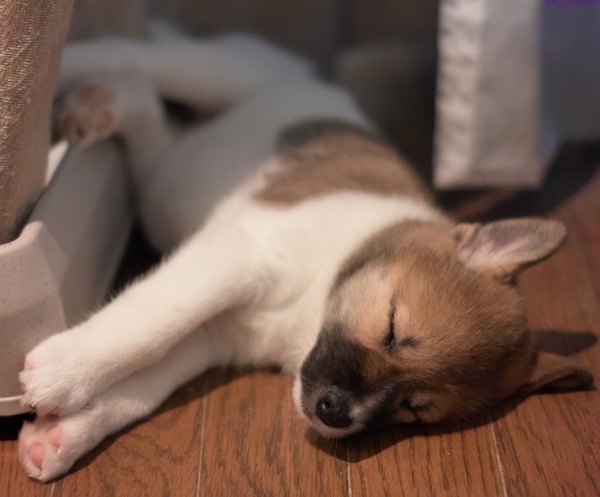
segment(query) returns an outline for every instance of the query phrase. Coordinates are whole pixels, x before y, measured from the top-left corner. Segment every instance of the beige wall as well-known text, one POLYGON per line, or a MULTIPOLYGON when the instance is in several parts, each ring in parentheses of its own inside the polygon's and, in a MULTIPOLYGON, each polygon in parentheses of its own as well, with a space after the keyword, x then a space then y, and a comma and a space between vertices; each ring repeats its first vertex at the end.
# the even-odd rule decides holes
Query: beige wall
POLYGON ((435 37, 437 30, 437 15, 439 0, 353 0, 350 18, 351 29, 357 42, 371 42, 394 41, 413 42, 435 37))
POLYGON ((366 43, 386 41, 416 41, 435 37, 437 17, 438 0, 328 0, 171 0, 167 2, 160 0, 153 0, 149 3, 154 11, 197 34, 210 34, 234 30, 247 30, 258 33, 322 62, 330 60, 336 51, 342 48, 341 43, 366 43))
POLYGON ((236 30, 244 30, 258 33, 279 43, 321 61, 331 56, 336 37, 335 28, 335 2, 328 0, 173 0, 166 2, 155 0, 151 4, 153 9, 164 17, 199 35, 205 35, 236 30))

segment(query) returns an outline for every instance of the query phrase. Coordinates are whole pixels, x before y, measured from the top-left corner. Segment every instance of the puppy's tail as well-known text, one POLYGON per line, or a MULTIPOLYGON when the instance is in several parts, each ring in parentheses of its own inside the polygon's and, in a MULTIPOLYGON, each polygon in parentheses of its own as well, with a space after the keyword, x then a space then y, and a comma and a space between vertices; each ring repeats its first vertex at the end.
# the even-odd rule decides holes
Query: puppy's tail
POLYGON ((61 65, 61 84, 67 85, 74 80, 98 71, 109 72, 132 68, 147 76, 161 95, 188 105, 212 111, 221 110, 250 95, 271 86, 309 78, 313 70, 312 65, 304 59, 279 48, 256 36, 248 34, 237 34, 218 37, 210 40, 198 40, 181 36, 158 36, 156 40, 144 41, 116 38, 108 38, 70 44, 65 48, 61 65))

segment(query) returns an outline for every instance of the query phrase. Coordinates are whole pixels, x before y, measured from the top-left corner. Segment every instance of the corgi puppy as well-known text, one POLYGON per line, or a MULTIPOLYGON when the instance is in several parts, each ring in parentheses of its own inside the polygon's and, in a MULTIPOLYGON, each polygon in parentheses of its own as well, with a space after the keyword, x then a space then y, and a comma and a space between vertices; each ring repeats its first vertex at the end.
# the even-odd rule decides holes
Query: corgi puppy
POLYGON ((552 255, 565 239, 565 227, 555 220, 515 219, 482 224, 458 224, 434 206, 428 192, 399 155, 389 147, 342 89, 318 80, 307 62, 249 35, 235 35, 202 42, 177 37, 149 42, 109 39, 70 45, 64 52, 61 81, 69 88, 58 116, 58 125, 73 147, 85 147, 117 134, 126 146, 143 227, 152 245, 169 254, 157 268, 134 283, 87 320, 42 342, 27 355, 20 377, 24 404, 37 411, 38 419, 22 428, 19 441, 20 458, 30 477, 45 481, 64 474, 76 460, 109 435, 153 412, 174 389, 211 367, 231 365, 278 366, 295 376, 292 399, 311 427, 327 437, 343 437, 359 431, 402 422, 432 423, 468 417, 517 393, 548 387, 563 389, 586 387, 593 379, 588 371, 558 356, 537 352, 527 327, 524 303, 514 283, 519 271, 552 255), (180 130, 165 121, 160 96, 221 112, 210 122, 180 130))

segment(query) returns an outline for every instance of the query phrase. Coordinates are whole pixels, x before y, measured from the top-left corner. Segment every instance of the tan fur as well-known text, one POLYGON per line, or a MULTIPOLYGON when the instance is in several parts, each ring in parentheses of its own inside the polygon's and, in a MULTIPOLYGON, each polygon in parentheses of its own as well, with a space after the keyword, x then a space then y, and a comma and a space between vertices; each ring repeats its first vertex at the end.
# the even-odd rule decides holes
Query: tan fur
POLYGON ((421 182, 397 153, 373 134, 353 126, 333 121, 313 121, 290 127, 283 131, 279 137, 277 149, 278 157, 282 167, 270 176, 267 186, 256 194, 256 198, 261 201, 280 206, 290 206, 310 198, 342 190, 359 190, 386 195, 400 195, 428 199, 428 194, 421 182))
MULTIPOLYGON (((560 222, 532 219, 507 220, 486 224, 459 224, 440 215, 437 221, 397 223, 372 236, 341 265, 331 290, 319 339, 302 366, 302 409, 310 420, 343 433, 356 414, 362 422, 378 426, 403 421, 437 422, 467 417, 497 403, 520 391, 532 391, 548 385, 559 388, 590 385, 592 375, 563 358, 545 356, 537 351, 528 328, 524 303, 514 283, 517 272, 550 256, 565 241, 565 229, 560 222)), ((267 179, 267 185, 255 195, 257 200, 286 208, 308 199, 341 191, 363 191, 385 196, 400 196, 426 203, 430 200, 423 186, 397 154, 372 134, 347 124, 325 121, 297 125, 282 132, 277 149, 277 167, 267 179)))
MULTIPOLYGON (((526 324, 523 302, 515 288, 465 267, 459 260, 451 224, 402 223, 381 232, 365 243, 347 262, 338 282, 331 295, 328 319, 340 323, 348 338, 362 347, 375 357, 365 365, 365 377, 370 384, 385 383, 387 378, 398 374, 404 394, 414 402, 432 405, 419 410, 419 419, 429 422, 467 415, 503 399, 527 381, 533 368, 534 350, 526 324), (388 317, 392 307, 396 308, 394 345, 386 350, 385 342, 389 328, 388 317)), ((415 415, 400 408, 389 421, 408 420, 415 415)))

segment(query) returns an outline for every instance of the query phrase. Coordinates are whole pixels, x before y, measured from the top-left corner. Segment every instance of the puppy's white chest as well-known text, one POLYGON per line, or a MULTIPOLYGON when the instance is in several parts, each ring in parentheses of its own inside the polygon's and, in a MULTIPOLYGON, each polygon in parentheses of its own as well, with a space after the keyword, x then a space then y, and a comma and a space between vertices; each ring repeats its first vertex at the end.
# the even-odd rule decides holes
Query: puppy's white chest
POLYGON ((344 192, 309 200, 295 206, 280 209, 249 202, 243 210, 243 215, 237 218, 253 236, 253 243, 258 243, 259 260, 264 278, 269 281, 261 294, 256 296, 246 307, 230 316, 233 324, 227 326, 239 339, 234 359, 236 363, 276 364, 293 371, 297 369, 314 343, 321 328, 327 297, 342 264, 371 234, 394 223, 409 220, 432 220, 441 216, 438 212, 425 203, 406 198, 386 197, 360 192, 344 192))

